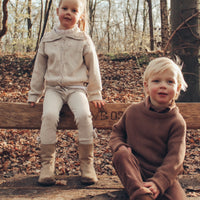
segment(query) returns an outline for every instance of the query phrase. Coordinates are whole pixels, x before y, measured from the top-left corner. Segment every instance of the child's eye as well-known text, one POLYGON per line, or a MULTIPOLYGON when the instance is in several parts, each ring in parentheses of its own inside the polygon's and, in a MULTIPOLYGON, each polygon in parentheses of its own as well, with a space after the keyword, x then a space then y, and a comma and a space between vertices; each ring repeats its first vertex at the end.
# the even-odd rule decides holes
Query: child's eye
POLYGON ((153 80, 151 81, 157 83, 160 81, 157 79, 153 80))
POLYGON ((169 80, 168 82, 169 84, 173 84, 175 82, 173 80, 169 80))
POLYGON ((75 13, 78 11, 75 9, 73 9, 72 12, 75 13))

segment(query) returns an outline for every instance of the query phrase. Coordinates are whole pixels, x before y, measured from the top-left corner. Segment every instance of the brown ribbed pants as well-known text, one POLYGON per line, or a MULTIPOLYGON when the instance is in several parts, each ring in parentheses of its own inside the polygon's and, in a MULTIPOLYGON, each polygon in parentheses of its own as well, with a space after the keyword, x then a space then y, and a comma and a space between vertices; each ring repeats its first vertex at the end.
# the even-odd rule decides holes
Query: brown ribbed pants
MULTIPOLYGON (((143 181, 145 181, 141 174, 141 170, 139 166, 139 163, 136 157, 130 152, 129 153, 128 148, 126 152, 126 150, 119 150, 113 154, 113 165, 122 183, 130 198, 130 200, 134 200, 136 196, 138 196, 142 194, 146 194, 150 193, 149 189, 144 187, 143 185, 143 181)), ((173 185, 168 188, 163 195, 158 197, 157 200, 186 200, 186 196, 180 184, 177 180, 175 180, 173 185)))

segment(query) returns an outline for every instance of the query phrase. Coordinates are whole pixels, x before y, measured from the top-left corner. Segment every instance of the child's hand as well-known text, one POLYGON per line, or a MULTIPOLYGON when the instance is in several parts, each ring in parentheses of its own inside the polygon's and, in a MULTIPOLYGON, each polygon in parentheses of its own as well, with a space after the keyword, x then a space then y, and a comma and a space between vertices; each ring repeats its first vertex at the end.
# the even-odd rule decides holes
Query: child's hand
POLYGON ((120 146, 118 150, 124 150, 122 149, 127 150, 127 148, 129 152, 132 153, 132 149, 129 147, 123 145, 121 146, 120 146))
POLYGON ((144 182, 144 187, 148 188, 153 194, 155 200, 157 198, 160 192, 157 186, 154 182, 144 182))
POLYGON ((101 108, 105 105, 105 101, 101 100, 96 100, 92 101, 92 102, 96 108, 99 107, 97 108, 101 108))
POLYGON ((34 107, 35 106, 35 102, 28 102, 31 107, 34 107))

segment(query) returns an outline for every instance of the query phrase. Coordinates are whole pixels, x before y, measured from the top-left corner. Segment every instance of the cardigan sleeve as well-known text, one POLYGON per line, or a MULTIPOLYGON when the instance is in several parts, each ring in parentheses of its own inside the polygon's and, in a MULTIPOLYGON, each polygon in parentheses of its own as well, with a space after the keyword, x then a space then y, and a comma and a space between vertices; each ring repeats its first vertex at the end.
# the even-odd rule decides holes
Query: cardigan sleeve
POLYGON ((175 121, 170 133, 167 148, 167 153, 164 159, 162 164, 156 171, 153 177, 148 180, 155 182, 158 187, 159 187, 161 194, 163 194, 167 188, 171 185, 176 178, 178 174, 182 171, 183 163, 185 155, 186 145, 186 125, 184 120, 179 120, 181 121, 175 121))
POLYGON ((84 57, 85 63, 88 69, 88 84, 87 88, 88 96, 89 101, 98 100, 102 100, 102 94, 101 96, 102 87, 100 71, 99 66, 98 58, 96 52, 95 47, 90 37, 88 35, 87 38, 87 42, 86 47, 84 51, 84 57))
POLYGON ((42 41, 39 46, 38 52, 37 53, 35 62, 32 76, 30 86, 31 88, 28 94, 28 102, 35 102, 39 101, 40 98, 43 92, 44 88, 44 78, 47 66, 47 57, 44 53, 44 44, 42 41))

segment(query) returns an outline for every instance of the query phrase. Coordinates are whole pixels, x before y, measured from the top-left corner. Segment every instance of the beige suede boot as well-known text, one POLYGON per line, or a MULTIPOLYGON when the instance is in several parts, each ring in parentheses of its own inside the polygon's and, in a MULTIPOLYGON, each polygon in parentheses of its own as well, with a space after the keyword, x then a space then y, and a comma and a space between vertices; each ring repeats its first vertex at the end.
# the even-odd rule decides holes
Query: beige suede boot
POLYGON ((94 167, 93 161, 94 155, 93 155, 94 153, 93 144, 79 144, 79 156, 80 162, 81 178, 81 182, 84 184, 93 184, 97 182, 98 181, 94 167))
POLYGON ((40 175, 38 181, 39 184, 47 186, 54 185, 56 180, 55 179, 55 173, 54 175, 55 167, 55 159, 56 145, 54 144, 41 144, 41 163, 42 167, 40 173, 40 175))

